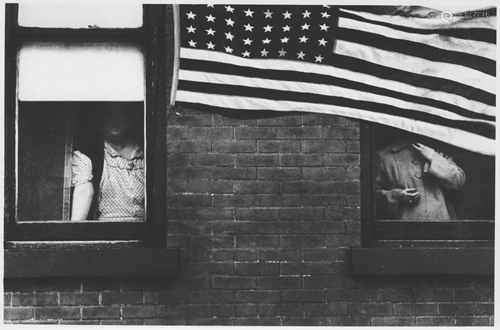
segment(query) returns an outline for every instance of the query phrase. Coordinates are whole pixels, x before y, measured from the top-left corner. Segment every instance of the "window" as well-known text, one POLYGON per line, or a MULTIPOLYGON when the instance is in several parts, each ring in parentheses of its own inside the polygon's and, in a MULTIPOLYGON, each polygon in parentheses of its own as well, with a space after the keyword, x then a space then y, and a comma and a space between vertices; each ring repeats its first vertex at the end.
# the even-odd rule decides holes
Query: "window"
MULTIPOLYGON (((436 273, 491 273, 493 269, 495 194, 495 157, 485 156, 448 145, 423 136, 414 135, 392 128, 375 124, 363 124, 361 132, 362 174, 362 248, 353 249, 353 272, 358 273, 405 273, 409 274, 436 273), (454 187, 427 188, 430 191, 420 191, 422 202, 431 203, 425 194, 437 195, 442 193, 444 197, 441 206, 445 215, 427 217, 420 213, 412 213, 406 217, 401 210, 405 207, 418 211, 414 205, 399 206, 394 214, 387 210, 387 196, 380 201, 380 190, 395 188, 386 182, 399 180, 403 170, 414 171, 410 174, 422 179, 421 171, 425 166, 425 159, 408 159, 408 166, 394 153, 399 153, 404 143, 393 143, 399 140, 398 135, 407 141, 417 141, 451 157, 453 161, 465 174, 459 184, 454 187), (391 150, 391 162, 401 162, 387 170, 388 163, 380 160, 381 152, 391 150), (383 172, 385 176, 381 177, 379 163, 385 166, 383 172)), ((437 210, 437 206, 429 206, 429 210, 437 210)))
MULTIPOLYGON (((173 42, 173 25, 171 7, 151 5, 131 5, 6 4, 5 118, 6 128, 5 153, 5 224, 6 252, 28 247, 39 249, 74 242, 88 245, 117 243, 161 248, 166 246, 165 192, 165 119, 172 74, 173 42), (97 168, 107 160, 102 136, 107 118, 121 117, 128 113, 129 126, 134 135, 134 148, 126 156, 127 176, 139 167, 130 160, 141 159, 143 168, 132 184, 132 180, 125 181, 137 191, 124 205, 138 204, 137 216, 125 217, 120 215, 105 217, 102 204, 105 192, 102 179, 106 170, 97 168), (95 197, 86 221, 72 221, 75 208, 75 165, 78 151, 91 159, 95 197), (94 161, 93 153, 101 155, 100 161, 94 161)), ((112 209, 122 209, 114 203, 112 209)))

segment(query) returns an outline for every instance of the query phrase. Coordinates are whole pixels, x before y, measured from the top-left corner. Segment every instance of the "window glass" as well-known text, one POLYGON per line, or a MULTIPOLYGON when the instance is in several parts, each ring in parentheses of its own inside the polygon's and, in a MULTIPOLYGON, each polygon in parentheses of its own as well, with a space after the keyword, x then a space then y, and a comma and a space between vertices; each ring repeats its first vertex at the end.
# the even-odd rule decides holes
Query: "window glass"
POLYGON ((22 44, 18 54, 19 99, 23 101, 139 101, 144 100, 144 55, 140 46, 121 43, 72 43, 50 42, 31 42, 22 44))
POLYGON ((19 25, 27 27, 60 28, 137 28, 142 26, 142 6, 138 4, 119 5, 113 4, 45 4, 23 3, 19 5, 19 25))
POLYGON ((374 183, 377 220, 457 221, 482 220, 494 220, 495 196, 495 158, 475 153, 443 143, 427 137, 408 133, 397 129, 376 125, 375 134, 374 183))

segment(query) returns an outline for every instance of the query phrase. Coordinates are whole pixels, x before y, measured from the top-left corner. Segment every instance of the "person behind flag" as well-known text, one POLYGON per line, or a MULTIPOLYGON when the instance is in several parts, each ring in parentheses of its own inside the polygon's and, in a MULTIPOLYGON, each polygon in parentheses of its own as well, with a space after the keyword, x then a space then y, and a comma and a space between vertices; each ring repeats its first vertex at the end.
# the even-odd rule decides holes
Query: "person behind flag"
POLYGON ((455 209, 449 195, 449 190, 459 190, 464 187, 466 179, 464 171, 454 162, 452 158, 421 143, 417 142, 408 136, 402 135, 377 152, 376 169, 376 196, 377 218, 391 220, 452 220, 457 218, 455 209))

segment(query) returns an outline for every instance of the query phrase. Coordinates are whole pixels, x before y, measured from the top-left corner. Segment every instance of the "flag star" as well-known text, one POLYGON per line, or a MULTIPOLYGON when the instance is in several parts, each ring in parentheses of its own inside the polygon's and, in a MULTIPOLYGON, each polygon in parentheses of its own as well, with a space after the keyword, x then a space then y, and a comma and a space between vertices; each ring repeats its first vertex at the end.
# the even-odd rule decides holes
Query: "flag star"
POLYGON ((300 43, 306 43, 309 38, 308 38, 304 36, 303 35, 300 39, 299 37, 300 43))
POLYGON ((191 26, 190 27, 186 27, 188 31, 188 33, 195 33, 196 28, 195 28, 191 26))
POLYGON ((243 39, 244 45, 252 45, 250 44, 254 41, 248 38, 247 39, 243 39))
POLYGON ((320 54, 319 56, 315 56, 315 62, 322 62, 323 58, 324 59, 320 54))
POLYGON ((249 17, 247 16, 253 17, 253 13, 255 13, 249 9, 246 10, 248 11, 244 11, 245 15, 245 17, 249 17))
POLYGON ((326 32, 328 29, 330 27, 325 24, 323 24, 321 25, 320 26, 321 30, 325 30, 326 32))
POLYGON ((206 29, 207 35, 212 35, 213 37, 216 31, 211 28, 207 30, 206 29))
POLYGON ((320 46, 326 46, 326 43, 329 42, 323 39, 325 38, 320 39, 322 40, 318 40, 320 46))
POLYGON ((296 54, 298 55, 297 59, 304 59, 304 57, 306 54, 301 51, 301 52, 296 54))
POLYGON ((193 41, 194 40, 190 40, 189 43, 190 47, 196 47, 196 43, 198 43, 193 41))
POLYGON ((209 16, 206 16, 207 20, 207 22, 214 22, 216 17, 215 17, 210 14, 209 16))
POLYGON ((233 51, 233 49, 228 46, 226 47, 224 47, 226 52, 228 53, 232 53, 233 51))
POLYGON ((261 57, 265 57, 263 56, 267 57, 267 55, 269 52, 265 49, 264 48, 261 52, 261 57))
POLYGON ((270 12, 268 8, 266 12, 263 13, 266 15, 265 18, 272 18, 272 16, 273 12, 270 12))
POLYGON ((281 39, 281 43, 288 43, 289 39, 288 37, 283 37, 285 38, 281 39))
POLYGON ((271 39, 267 38, 264 40, 262 40, 262 43, 265 44, 269 44, 271 41, 271 39))
POLYGON ((214 49, 215 46, 216 45, 211 42, 207 43, 206 44, 208 49, 214 49))
POLYGON ((233 13, 234 12, 234 8, 233 8, 230 6, 225 6, 227 12, 229 12, 233 13))
POLYGON ((230 19, 225 19, 225 22, 226 20, 227 25, 234 26, 234 24, 235 22, 229 18, 230 19))
POLYGON ((289 13, 287 10, 286 13, 283 13, 284 17, 284 19, 291 19, 291 17, 292 13, 289 13))
POLYGON ((279 52, 278 50, 279 54, 279 57, 284 57, 286 53, 286 51, 282 48, 279 52))
POLYGON ((303 14, 302 12, 303 15, 303 18, 310 18, 310 14, 312 14, 306 10, 303 14))
POLYGON ((263 27, 266 33, 267 32, 271 32, 271 31, 273 27, 269 25, 265 26, 267 27, 263 27))
POLYGON ((310 25, 306 24, 305 24, 301 26, 302 30, 309 30, 310 25))
POLYGON ((250 52, 246 51, 243 53, 242 52, 243 57, 249 57, 250 56, 250 52))
POLYGON ((251 31, 252 33, 252 28, 253 30, 254 26, 252 26, 249 24, 245 25, 244 24, 245 31, 251 31))
POLYGON ((322 13, 321 12, 322 18, 328 18, 332 15, 330 15, 326 12, 322 13))
POLYGON ((190 13, 186 13, 186 14, 188 17, 188 19, 195 19, 196 14, 192 13, 192 10, 190 13))
POLYGON ((328 5, 323 5, 323 7, 328 8, 328 9, 332 7, 328 5))
POLYGON ((229 32, 224 34, 226 35, 226 39, 228 39, 232 41, 234 37, 234 35, 233 35, 229 32))
POLYGON ((214 8, 214 5, 212 4, 207 4, 207 8, 208 7, 214 8))
POLYGON ((286 32, 291 30, 291 27, 287 25, 283 27, 281 28, 283 28, 283 32, 286 32))

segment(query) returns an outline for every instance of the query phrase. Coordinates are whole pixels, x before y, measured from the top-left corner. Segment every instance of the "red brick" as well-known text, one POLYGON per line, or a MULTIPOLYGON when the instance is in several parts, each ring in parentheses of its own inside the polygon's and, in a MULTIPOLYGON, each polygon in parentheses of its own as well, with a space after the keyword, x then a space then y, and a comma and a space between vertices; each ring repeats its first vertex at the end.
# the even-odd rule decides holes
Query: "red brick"
POLYGON ((278 129, 278 139, 294 139, 296 140, 301 139, 321 139, 323 136, 323 130, 319 127, 282 127, 278 129))
POLYGON ((236 127, 235 130, 235 138, 239 140, 270 140, 277 139, 278 135, 278 131, 277 128, 271 127, 236 127))
POLYGON ((324 219, 324 212, 323 208, 307 207, 309 208, 280 208, 280 220, 291 221, 318 221, 324 219))
POLYGON ((303 289, 317 289, 326 288, 324 289, 345 287, 346 279, 345 281, 346 276, 332 275, 316 275, 303 278, 303 289))
POLYGON ((353 128, 323 128, 323 131, 324 139, 339 139, 343 140, 354 139, 359 139, 359 128, 355 127, 351 127, 353 128))
POLYGON ((262 126, 300 126, 302 122, 302 116, 298 115, 289 115, 291 114, 283 115, 281 114, 277 116, 276 115, 275 111, 272 115, 277 117, 263 118, 257 120, 257 125, 262 126))
POLYGON ((102 292, 102 305, 123 304, 143 304, 143 296, 142 292, 102 292))
MULTIPOLYGON (((194 167, 199 166, 208 166, 229 167, 233 167, 234 163, 234 155, 230 154, 219 154, 211 153, 209 154, 193 154, 189 156, 189 165, 194 167)), ((182 165, 176 165, 179 166, 184 166, 182 165)))
POLYGON ((99 325, 102 323, 98 320, 62 320, 58 323, 61 325, 99 325))
POLYGON ((234 304, 235 310, 235 316, 240 317, 248 317, 257 316, 258 314, 258 308, 260 308, 261 304, 254 304, 243 303, 239 304, 234 304))
POLYGON ((346 169, 341 167, 303 167, 302 170, 302 175, 305 180, 311 180, 324 181, 322 180, 339 181, 346 180, 347 178, 346 173, 346 169))
POLYGON ((190 161, 190 156, 192 155, 185 154, 181 154, 175 153, 177 154, 168 154, 167 157, 167 167, 186 167, 191 166, 190 161))
POLYGON ((257 175, 258 179, 263 180, 295 180, 301 178, 301 168, 276 168, 260 167, 257 171, 257 175))
POLYGON ((11 306, 12 299, 10 298, 12 297, 11 293, 4 293, 4 306, 11 306))
MULTIPOLYGON (((214 114, 213 119, 213 125, 216 126, 253 126, 257 124, 257 119, 244 118, 241 115, 237 117, 233 118, 226 115, 220 114, 222 115, 216 114, 214 114)), ((233 110, 229 110, 227 111, 231 111, 233 110)))
POLYGON ((300 141, 295 141, 289 140, 291 141, 281 140, 261 140, 257 141, 258 151, 260 153, 275 153, 286 154, 301 153, 301 145, 300 141))
POLYGON ((259 277, 258 284, 259 289, 295 289, 293 288, 300 289, 301 287, 301 276, 263 276, 259 277))
POLYGON ((264 318, 261 317, 257 318, 236 318, 235 323, 236 326, 280 326, 281 324, 281 318, 277 317, 271 318, 264 318))
POLYGON ((456 302, 452 303, 439 303, 439 314, 442 315, 493 315, 494 311, 493 312, 494 306, 492 303, 479 303, 475 302, 471 303, 461 303, 456 302))
POLYGON ((279 182, 260 181, 254 180, 249 180, 247 181, 234 181, 233 185, 235 193, 240 193, 266 194, 270 194, 279 193, 280 189, 280 185, 279 182))
POLYGON ((325 265, 325 274, 330 275, 330 274, 334 275, 343 274, 345 275, 350 273, 349 268, 349 264, 348 262, 338 261, 335 261, 331 262, 327 262, 325 265))
POLYGON ((254 206, 254 207, 258 205, 258 195, 252 194, 226 194, 222 195, 217 195, 213 196, 213 207, 249 207, 254 206))
POLYGON ((175 195, 173 196, 169 196, 167 197, 168 205, 173 207, 178 206, 182 207, 186 207, 194 205, 203 206, 211 206, 212 204, 212 200, 211 196, 203 195, 175 195))
POLYGON ((347 153, 360 153, 361 149, 360 144, 360 142, 355 140, 349 140, 347 141, 346 142, 346 149, 347 153))
POLYGON ((167 144, 167 153, 203 153, 210 152, 212 148, 210 141, 195 141, 182 140, 178 141, 169 141, 167 144))
POLYGON ((188 135, 188 128, 186 127, 168 127, 167 132, 167 139, 168 141, 173 140, 178 140, 187 139, 188 135))
POLYGON ((102 325, 143 325, 143 319, 121 319, 117 320, 108 319, 104 320, 101 320, 100 323, 102 325))
MULTIPOLYGON (((212 126, 212 120, 213 114, 202 114, 198 113, 194 114, 184 113, 181 116, 175 113, 171 113, 173 114, 169 118, 169 125, 172 126, 190 127, 203 126, 212 126)), ((171 129, 170 127, 167 131, 171 129)))
POLYGON ((190 324, 188 325, 200 326, 204 325, 209 326, 233 326, 235 323, 234 318, 206 318, 198 317, 196 318, 190 318, 190 324))
POLYGON ((188 317, 170 318, 152 318, 144 319, 143 321, 143 325, 185 325, 189 324, 189 320, 188 317))
POLYGON ((352 153, 354 154, 329 154, 325 155, 324 164, 326 166, 342 166, 340 167, 349 166, 359 166, 360 164, 360 154, 356 154, 352 153))
POLYGON ((302 141, 302 153, 315 153, 319 154, 332 153, 342 153, 346 151, 346 145, 345 141, 337 140, 324 140, 318 141, 310 140, 302 141))
POLYGON ((257 225, 256 233, 261 234, 300 234, 300 223, 295 221, 260 221, 257 225))
POLYGON ((235 290, 235 303, 258 303, 260 304, 265 303, 276 303, 280 301, 280 291, 276 290, 235 290))
POLYGON ((438 315, 438 303, 421 303, 417 304, 411 303, 399 303, 393 305, 394 311, 394 316, 410 316, 414 315, 419 316, 429 316, 438 315))
POLYGON ((257 289, 257 277, 249 276, 212 276, 212 288, 215 289, 257 289))
POLYGON ((264 166, 262 167, 278 166, 279 162, 278 155, 260 154, 236 154, 236 166, 241 167, 247 167, 264 166))
POLYGON ((326 208, 325 216, 325 220, 331 220, 336 221, 343 220, 341 221, 351 220, 355 220, 359 221, 361 217, 360 208, 354 207, 330 207, 326 208))
POLYGON ((248 221, 246 220, 262 221, 275 220, 279 219, 280 209, 278 208, 238 208, 236 211, 236 219, 248 221))
POLYGON ((233 291, 229 290, 193 290, 189 292, 189 303, 227 303, 234 302, 234 295, 233 291))
POLYGON ((256 168, 250 167, 244 167, 234 168, 228 167, 230 168, 214 168, 212 171, 213 179, 225 179, 238 180, 257 179, 256 168))
POLYGON ((325 246, 325 235, 307 235, 301 234, 303 235, 280 235, 280 246, 283 248, 319 248, 325 246))
POLYGON ((34 317, 37 319, 79 319, 81 314, 80 313, 80 307, 35 307, 34 312, 34 317))
POLYGON ((361 238, 359 234, 357 233, 352 234, 344 233, 340 233, 342 234, 337 234, 327 235, 326 238, 326 244, 325 242, 326 247, 359 247, 361 244, 361 238))
POLYGON ((4 320, 23 320, 30 319, 34 316, 34 311, 32 307, 4 307, 4 320))
POLYGON ((325 317, 284 317, 282 323, 283 326, 324 326, 326 325, 326 321, 325 317))
POLYGON ((212 256, 213 260, 218 261, 258 261, 258 250, 236 249, 221 249, 219 250, 212 250, 212 256))
POLYGON ((155 318, 162 317, 166 316, 167 312, 167 307, 163 305, 146 305, 142 306, 122 306, 122 318, 155 318))
POLYGON ((319 181, 292 181, 280 183, 282 187, 281 192, 284 193, 290 193, 313 194, 326 194, 324 195, 332 194, 332 192, 336 192, 340 191, 343 193, 341 195, 351 194, 355 194, 359 193, 360 188, 358 183, 354 182, 347 182, 319 181))
POLYGON ((118 319, 120 316, 120 307, 116 306, 112 307, 107 306, 105 307, 82 307, 82 319, 118 319))
POLYGON ((322 316, 343 315, 348 315, 347 303, 304 303, 304 312, 305 316, 322 316))
POLYGON ((301 223, 301 232, 305 234, 316 233, 322 233, 326 234, 335 233, 342 233, 346 232, 346 227, 343 222, 321 221, 305 221, 301 223))
POLYGON ((279 275, 280 265, 276 263, 234 263, 235 271, 235 275, 255 276, 274 275, 279 275))
POLYGON ((259 250, 259 261, 285 261, 289 262, 296 261, 302 261, 302 255, 301 250, 295 249, 281 249, 277 250, 259 250))
POLYGON ((235 317, 236 313, 235 312, 236 309, 234 304, 216 304, 218 305, 213 305, 213 316, 216 317, 235 317))
POLYGON ((99 305, 99 293, 95 292, 73 293, 65 293, 61 292, 60 295, 60 304, 64 306, 85 305, 89 306, 90 305, 99 305))
POLYGON ((256 141, 246 140, 218 140, 212 142, 212 151, 219 153, 255 153, 257 150, 257 146, 256 141))
POLYGON ((443 289, 435 288, 430 289, 416 289, 415 293, 416 295, 416 301, 420 301, 423 302, 427 301, 432 302, 444 302, 449 301, 449 302, 453 301, 453 289, 449 288, 443 289))
POLYGON ((327 317, 326 320, 326 325, 329 326, 370 326, 370 317, 360 316, 337 316, 333 317, 327 317))
POLYGON ((212 305, 204 304, 190 304, 189 307, 189 314, 190 318, 203 317, 211 317, 213 316, 213 312, 212 305))
POLYGON ((292 262, 288 263, 281 263, 281 275, 305 275, 324 274, 324 265, 319 263, 301 262, 292 262))
POLYGON ((451 326, 455 325, 455 320, 453 317, 449 316, 430 316, 432 317, 417 316, 416 319, 416 325, 419 326, 451 326))
POLYGON ((234 132, 233 128, 225 127, 190 127, 188 133, 188 138, 196 140, 217 140, 234 139, 234 132))
POLYGON ((375 316, 384 316, 393 315, 392 307, 392 303, 349 303, 349 315, 356 316, 356 315, 375 316))
POLYGON ((290 302, 288 303, 292 303, 303 302, 301 303, 310 302, 325 302, 325 290, 319 289, 315 290, 280 290, 280 301, 285 303, 290 302))
POLYGON ((190 313, 189 309, 190 305, 186 304, 175 304, 171 305, 167 305, 167 312, 166 317, 170 319, 171 318, 176 318, 189 317, 190 313))
POLYGON ((413 317, 372 317, 371 320, 371 326, 414 326, 416 323, 416 319, 413 317))
POLYGON ((458 326, 489 326, 489 317, 473 316, 457 316, 455 325, 458 326))
POLYGON ((485 288, 458 288, 454 290, 454 300, 457 301, 465 302, 480 301, 485 302, 489 301, 489 298, 490 290, 485 288))
POLYGON ((236 238, 236 248, 278 248, 280 243, 280 237, 277 235, 237 235, 236 238))
POLYGON ((333 115, 327 114, 308 114, 303 116, 303 126, 321 126, 323 127, 328 126, 341 127, 345 126, 345 118, 340 116, 333 115))
POLYGON ((258 307, 259 316, 269 317, 276 316, 303 316, 303 310, 302 303, 277 303, 275 304, 259 304, 258 307))
POLYGON ((297 155, 293 154, 283 154, 285 155, 280 155, 279 166, 291 167, 304 166, 324 166, 324 160, 322 155, 312 154, 306 154, 308 155, 300 154, 297 155))
POLYGON ((278 194, 280 195, 274 194, 275 195, 267 194, 258 194, 257 197, 257 206, 264 207, 288 207, 300 205, 302 204, 302 200, 300 195, 286 194, 278 194))
POLYGON ((212 224, 213 235, 227 235, 244 234, 250 232, 256 232, 257 228, 257 221, 214 221, 212 224))
POLYGON ((308 248, 303 250, 303 259, 308 262, 315 261, 327 261, 331 262, 338 261, 345 254, 339 253, 338 249, 330 248, 323 248, 319 247, 317 248, 308 248))

